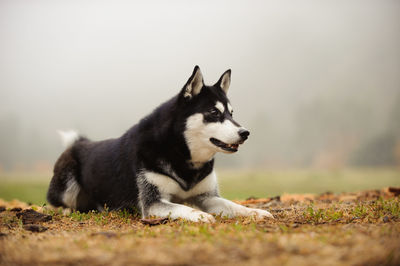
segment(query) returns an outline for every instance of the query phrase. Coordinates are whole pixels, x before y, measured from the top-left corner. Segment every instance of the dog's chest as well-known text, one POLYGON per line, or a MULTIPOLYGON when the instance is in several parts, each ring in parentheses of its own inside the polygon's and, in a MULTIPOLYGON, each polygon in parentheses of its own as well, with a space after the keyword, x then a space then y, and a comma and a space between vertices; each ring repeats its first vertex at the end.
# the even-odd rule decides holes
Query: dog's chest
POLYGON ((153 172, 148 172, 144 173, 145 180, 151 184, 157 187, 158 190, 163 197, 166 198, 174 197, 182 199, 187 199, 194 196, 214 191, 217 189, 217 185, 216 176, 213 170, 209 175, 204 178, 199 182, 194 184, 186 184, 182 178, 172 178, 169 176, 153 172))

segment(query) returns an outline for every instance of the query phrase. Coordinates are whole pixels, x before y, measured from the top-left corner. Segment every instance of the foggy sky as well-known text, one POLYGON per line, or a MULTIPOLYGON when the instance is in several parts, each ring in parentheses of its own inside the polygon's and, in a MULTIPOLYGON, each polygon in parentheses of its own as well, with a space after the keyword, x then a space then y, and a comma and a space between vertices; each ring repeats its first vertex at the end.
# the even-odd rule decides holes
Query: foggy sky
MULTIPOLYGON (((33 148, 38 159, 54 161, 62 149, 56 133, 57 129, 74 129, 95 140, 120 136, 131 126, 161 103, 179 92, 196 65, 200 66, 207 84, 214 84, 226 69, 232 68, 232 81, 229 95, 235 111, 235 119, 251 130, 250 139, 238 154, 221 160, 252 163, 264 161, 263 154, 270 158, 289 158, 296 150, 298 158, 304 156, 303 147, 312 145, 302 143, 296 136, 315 134, 310 127, 298 123, 299 110, 310 110, 310 120, 315 120, 312 106, 326 106, 331 117, 332 132, 350 132, 360 139, 367 139, 384 131, 391 124, 391 111, 400 92, 400 1, 145 1, 8 1, 0 0, 0 121, 15 120, 21 143, 28 146, 34 141, 32 136, 39 138, 42 146, 33 148), (352 117, 353 107, 359 114, 352 117), (347 121, 343 130, 342 118, 347 121)), ((28 160, 23 148, 19 151, 21 160, 28 160)), ((328 143, 330 139, 324 138, 320 141, 328 143)), ((6 124, 0 125, 3 131, 6 124)))

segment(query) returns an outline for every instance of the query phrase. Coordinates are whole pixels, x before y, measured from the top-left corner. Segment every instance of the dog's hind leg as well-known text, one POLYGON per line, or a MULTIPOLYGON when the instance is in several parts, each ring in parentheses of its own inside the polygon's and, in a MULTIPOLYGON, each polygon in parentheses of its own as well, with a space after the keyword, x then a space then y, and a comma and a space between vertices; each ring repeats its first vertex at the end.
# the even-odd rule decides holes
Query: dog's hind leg
POLYGON ((68 179, 65 189, 62 196, 62 200, 65 205, 66 206, 73 209, 77 209, 78 197, 79 194, 81 189, 74 176, 71 175, 68 179))
POLYGON ((74 173, 71 171, 62 171, 54 175, 50 183, 47 195, 47 199, 49 203, 55 207, 62 207, 76 209, 77 207, 77 200, 81 189, 79 185, 76 180, 74 173))
POLYGON ((52 206, 57 207, 69 207, 66 202, 65 203, 63 199, 64 197, 64 193, 67 189, 68 178, 68 174, 66 173, 61 174, 63 175, 54 175, 50 183, 50 185, 47 194, 47 200, 52 206))
POLYGON ((54 170, 54 175, 50 183, 47 195, 48 202, 55 207, 61 207, 73 209, 81 211, 88 211, 97 209, 94 203, 81 187, 78 181, 78 169, 79 163, 74 157, 71 149, 67 149, 60 157, 56 163, 54 170))
POLYGON ((97 206, 83 190, 76 180, 75 176, 70 173, 72 172, 67 172, 60 176, 54 176, 51 182, 47 195, 47 199, 49 203, 55 207, 61 207, 68 208, 72 210, 78 210, 82 212, 86 212, 92 210, 98 210, 97 206))

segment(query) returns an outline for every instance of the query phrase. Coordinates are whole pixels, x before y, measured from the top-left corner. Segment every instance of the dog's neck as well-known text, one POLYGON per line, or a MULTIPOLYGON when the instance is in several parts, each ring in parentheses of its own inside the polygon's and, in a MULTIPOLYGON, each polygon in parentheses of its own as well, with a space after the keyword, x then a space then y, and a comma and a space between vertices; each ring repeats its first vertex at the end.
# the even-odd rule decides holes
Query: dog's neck
POLYGON ((213 160, 216 152, 207 148, 203 148, 199 147, 194 151, 190 151, 191 158, 189 161, 189 162, 193 167, 194 168, 200 168, 205 164, 213 160))
POLYGON ((202 168, 205 164, 210 163, 214 158, 216 152, 206 148, 200 148, 200 147, 195 150, 195 152, 191 151, 186 144, 176 145, 171 151, 172 151, 173 157, 178 158, 185 160, 185 162, 188 168, 193 169, 198 169, 202 168))
POLYGON ((199 169, 203 167, 206 163, 208 163, 214 159, 215 158, 210 159, 209 161, 203 162, 189 161, 188 162, 189 166, 194 169, 199 169))

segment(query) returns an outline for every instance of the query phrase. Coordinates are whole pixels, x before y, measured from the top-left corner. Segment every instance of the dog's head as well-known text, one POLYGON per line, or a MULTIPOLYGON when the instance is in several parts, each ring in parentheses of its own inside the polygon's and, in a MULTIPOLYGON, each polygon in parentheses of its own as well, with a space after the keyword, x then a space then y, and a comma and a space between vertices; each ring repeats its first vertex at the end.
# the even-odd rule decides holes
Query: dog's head
POLYGON ((243 127, 233 119, 233 109, 227 96, 227 92, 229 88, 231 80, 231 69, 224 72, 216 84, 209 86, 204 85, 203 77, 199 67, 196 66, 192 74, 179 95, 181 103, 184 105, 184 112, 185 122, 184 137, 191 154, 191 158, 192 162, 199 163, 208 161, 212 159, 216 152, 233 153, 237 151, 239 146, 247 139, 250 133, 243 127))

